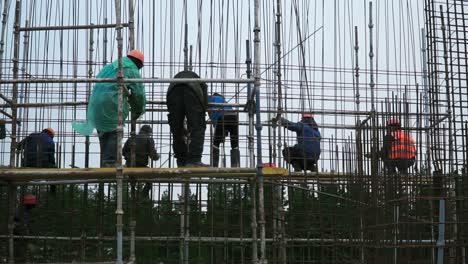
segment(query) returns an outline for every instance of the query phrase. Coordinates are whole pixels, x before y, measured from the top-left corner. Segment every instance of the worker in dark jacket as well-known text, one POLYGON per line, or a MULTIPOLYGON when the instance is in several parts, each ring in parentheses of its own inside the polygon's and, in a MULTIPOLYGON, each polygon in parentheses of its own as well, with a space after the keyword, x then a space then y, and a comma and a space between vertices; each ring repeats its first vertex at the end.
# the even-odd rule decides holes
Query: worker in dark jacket
MULTIPOLYGON (((37 203, 36 195, 28 194, 23 197, 22 205, 15 210, 14 221, 14 235, 21 236, 27 236, 32 234, 31 229, 31 212, 35 207, 37 203)), ((30 261, 30 252, 28 252, 28 248, 33 246, 28 246, 27 240, 23 239, 18 239, 16 243, 14 248, 15 258, 15 263, 25 263, 30 261)))
POLYGON ((396 119, 391 119, 387 121, 386 127, 387 131, 383 141, 383 146, 380 152, 380 157, 382 158, 385 167, 389 173, 396 173, 396 168, 401 173, 407 173, 408 168, 414 165, 417 151, 416 152, 415 142, 414 138, 409 134, 401 130, 401 125, 400 120, 396 119))
MULTIPOLYGON (((312 171, 318 171, 317 166, 317 162, 320 156, 321 151, 320 147, 321 135, 319 131, 318 126, 312 115, 308 113, 303 113, 301 122, 294 123, 282 118, 279 123, 279 125, 283 126, 289 130, 296 132, 297 136, 297 144, 292 147, 285 147, 282 152, 286 162, 292 165, 295 171, 309 170, 312 171)), ((276 124, 276 119, 271 120, 276 124)))
POLYGON ((56 168, 55 155, 55 144, 53 140, 55 135, 55 131, 51 128, 46 128, 40 133, 33 133, 28 136, 20 142, 17 146, 18 151, 24 150, 22 164, 23 167, 40 168, 56 168))
MULTIPOLYGON (((87 118, 86 122, 75 122, 71 125, 80 134, 87 136, 91 135, 95 127, 99 137, 101 153, 101 167, 114 167, 117 159, 117 136, 119 93, 119 86, 117 82, 104 82, 95 84, 88 106, 87 118)), ((122 113, 124 121, 128 116, 130 110, 131 112, 131 119, 135 120, 144 114, 146 107, 146 97, 144 87, 142 83, 125 83, 126 89, 123 94, 123 108, 122 113)), ((137 50, 133 50, 128 53, 127 57, 122 58, 123 76, 127 79, 141 79, 140 70, 143 66, 144 60, 144 54, 137 50)), ((112 63, 105 66, 95 78, 118 78, 118 59, 112 63)))
MULTIPOLYGON (((143 167, 143 168, 148 166, 148 157, 155 161, 159 160, 160 156, 156 150, 154 141, 152 137, 152 130, 151 126, 147 125, 143 125, 140 129, 139 134, 128 139, 124 145, 122 153, 126 161, 126 167, 143 167), (132 166, 131 162, 132 152, 132 144, 135 144, 134 148, 135 150, 135 164, 136 165, 132 166)), ((150 189, 151 191, 152 186, 152 182, 146 182, 143 188, 143 195, 148 196, 150 189)))
MULTIPOLYGON (((207 85, 202 82, 197 82, 179 83, 175 82, 171 83, 167 91, 167 97, 166 101, 169 113, 168 120, 173 138, 172 144, 178 167, 195 167, 208 166, 201 162, 206 125, 205 116, 207 108, 207 85), (183 127, 186 119, 187 130, 183 127)), ((173 78, 200 78, 197 74, 191 71, 183 71, 176 74, 173 78)))
MULTIPOLYGON (((232 107, 226 106, 213 106, 209 108, 209 115, 213 125, 215 127, 214 138, 212 148, 212 158, 214 167, 218 167, 219 161, 220 150, 219 148, 221 143, 224 143, 225 137, 229 134, 231 142, 231 167, 240 167, 239 136, 239 125, 237 113, 233 112, 225 111, 226 110, 232 110, 232 107)), ((214 93, 213 95, 208 97, 208 103, 227 103, 225 99, 222 95, 218 93, 214 93)))
POLYGON ((122 153, 125 158, 127 167, 147 167, 148 165, 148 158, 157 161, 160 157, 156 150, 154 141, 152 137, 152 130, 151 126, 147 125, 143 125, 140 129, 139 134, 132 137, 127 140, 123 148, 122 153), (131 153, 132 143, 136 144, 135 145, 135 165, 131 166, 131 153))

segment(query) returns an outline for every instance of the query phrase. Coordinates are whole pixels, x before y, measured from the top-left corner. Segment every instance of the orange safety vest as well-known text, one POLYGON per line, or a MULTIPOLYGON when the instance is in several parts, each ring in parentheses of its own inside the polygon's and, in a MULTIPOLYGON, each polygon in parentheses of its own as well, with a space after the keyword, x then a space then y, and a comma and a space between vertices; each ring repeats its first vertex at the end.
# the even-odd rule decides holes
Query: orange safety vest
POLYGON ((400 130, 391 133, 394 139, 392 143, 389 155, 389 159, 411 159, 415 158, 417 152, 416 149, 415 145, 415 141, 411 135, 400 130))

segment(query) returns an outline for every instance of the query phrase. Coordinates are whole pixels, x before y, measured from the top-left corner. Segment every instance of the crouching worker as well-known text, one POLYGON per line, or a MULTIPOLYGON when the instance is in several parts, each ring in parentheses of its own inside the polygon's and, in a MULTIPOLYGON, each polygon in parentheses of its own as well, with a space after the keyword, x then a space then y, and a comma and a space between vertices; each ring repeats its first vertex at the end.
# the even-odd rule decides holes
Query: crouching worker
MULTIPOLYGON (((147 125, 143 125, 140 129, 139 134, 129 138, 124 145, 122 150, 122 154, 125 158, 127 167, 139 167, 144 168, 148 166, 148 162, 149 158, 155 161, 159 160, 160 156, 156 150, 154 141, 152 137, 152 130, 151 126, 147 125), (132 144, 135 144, 134 151, 135 149, 135 162, 132 166, 132 144)), ((148 195, 150 190, 151 190, 152 184, 148 182, 145 185, 142 192, 146 195, 148 195)))
MULTIPOLYGON (((17 146, 17 151, 21 152, 23 149, 22 167, 31 168, 56 168, 55 151, 55 144, 53 139, 55 135, 54 129, 50 128, 46 128, 40 133, 32 133, 22 140, 17 146)), ((50 194, 56 194, 56 185, 50 185, 50 194)))
MULTIPOLYGON (((237 113, 225 111, 226 110, 232 110, 232 107, 220 106, 209 107, 209 115, 215 129, 212 150, 213 158, 212 156, 213 167, 218 167, 219 163, 220 150, 219 148, 221 143, 224 143, 226 137, 229 133, 231 145, 231 167, 240 167, 239 136, 239 123, 237 113)), ((214 93, 213 95, 208 97, 208 103, 227 103, 225 99, 222 95, 218 93, 214 93)))
POLYGON ((297 136, 297 143, 292 147, 287 147, 283 149, 282 153, 285 160, 288 164, 289 162, 296 172, 309 170, 314 172, 318 172, 317 163, 321 152, 320 147, 321 135, 319 131, 318 126, 311 113, 304 113, 300 122, 295 123, 281 117, 279 124, 276 118, 272 119, 272 123, 278 123, 278 125, 282 126, 289 130, 296 132, 297 136))
POLYGON ((399 119, 392 119, 387 121, 386 128, 387 132, 384 138, 383 146, 380 152, 380 156, 388 173, 396 173, 397 168, 400 173, 406 174, 409 168, 415 164, 415 158, 417 153, 414 138, 410 134, 403 132, 401 128, 401 124, 399 119))
MULTIPOLYGON (((22 205, 16 209, 14 219, 14 235, 19 236, 25 236, 32 235, 31 228, 31 212, 35 207, 37 203, 36 195, 28 194, 23 197, 22 205)), ((28 263, 32 261, 31 256, 35 248, 33 244, 29 244, 25 238, 21 238, 16 240, 15 247, 14 246, 15 263, 28 263)))
POLYGON ((55 155, 55 144, 53 140, 55 135, 55 131, 51 128, 46 128, 40 133, 33 133, 29 135, 24 139, 16 146, 18 151, 24 150, 22 162, 22 167, 37 168, 56 168, 55 155))

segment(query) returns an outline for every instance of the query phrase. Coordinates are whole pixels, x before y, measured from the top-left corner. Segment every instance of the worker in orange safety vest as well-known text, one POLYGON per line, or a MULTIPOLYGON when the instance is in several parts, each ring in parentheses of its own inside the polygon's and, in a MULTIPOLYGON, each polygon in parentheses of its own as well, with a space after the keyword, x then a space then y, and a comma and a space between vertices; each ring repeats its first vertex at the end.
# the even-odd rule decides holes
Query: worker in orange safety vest
POLYGON ((391 119, 387 121, 386 126, 387 133, 384 138, 383 142, 383 146, 381 150, 380 155, 384 163, 386 170, 390 173, 396 173, 397 168, 400 173, 406 174, 409 168, 415 164, 415 160, 417 152, 414 139, 409 133, 401 131, 401 124, 399 119, 391 119))

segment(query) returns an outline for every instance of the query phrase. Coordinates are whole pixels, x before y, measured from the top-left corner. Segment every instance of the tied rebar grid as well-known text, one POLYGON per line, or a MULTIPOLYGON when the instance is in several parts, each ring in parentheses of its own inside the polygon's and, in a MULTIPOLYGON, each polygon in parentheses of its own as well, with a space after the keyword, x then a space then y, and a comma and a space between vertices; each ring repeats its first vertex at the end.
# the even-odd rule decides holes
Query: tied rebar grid
MULTIPOLYGON (((86 139, 74 133, 68 124, 83 116, 93 83, 99 81, 93 77, 103 65, 116 59, 116 51, 124 52, 133 45, 148 54, 142 79, 129 81, 144 83, 150 98, 145 118, 136 123, 152 125, 157 146, 163 157, 160 161, 151 163, 151 167, 171 167, 174 161, 170 154, 170 134, 166 123, 165 90, 171 76, 183 67, 180 45, 186 41, 177 36, 179 21, 186 21, 180 29, 187 37, 197 30, 198 60, 192 67, 207 82, 213 82, 212 91, 222 91, 240 120, 242 167, 262 167, 262 160, 275 161, 279 167, 288 167, 281 157, 281 150, 296 143, 295 133, 280 127, 272 127, 268 117, 281 116, 296 122, 304 111, 313 111, 322 133, 322 150, 318 173, 293 173, 273 179, 250 183, 246 180, 184 177, 175 179, 169 177, 147 179, 153 185, 147 197, 142 194, 143 178, 133 181, 122 174, 121 192, 116 196, 116 179, 61 180, 56 199, 48 194, 48 182, 22 181, 16 195, 10 190, 9 224, 0 232, 16 244, 25 240, 43 244, 37 262, 107 261, 121 257, 116 253, 123 252, 122 261, 175 261, 209 263, 267 261, 271 263, 292 263, 317 262, 325 263, 386 262, 391 263, 426 262, 461 263, 465 262, 467 230, 464 225, 467 218, 466 143, 466 18, 464 1, 425 1, 427 45, 420 45, 418 20, 397 21, 405 31, 396 31, 392 19, 399 15, 407 16, 418 7, 415 2, 408 3, 407 7, 375 1, 370 10, 368 3, 303 1, 264 3, 257 10, 263 15, 261 32, 244 18, 255 19, 241 1, 223 6, 219 3, 197 3, 198 18, 179 18, 178 1, 161 1, 153 5, 138 1, 121 1, 123 17, 120 22, 103 10, 118 11, 111 1, 73 2, 69 7, 59 3, 54 10, 16 1, 14 10, 21 6, 29 15, 42 13, 62 19, 60 24, 45 26, 37 16, 31 16, 26 24, 19 14, 10 17, 4 11, 2 27, 9 41, 24 38, 23 45, 11 45, 14 49, 1 49, 0 97, 4 103, 10 138, 2 142, 0 161, 21 167, 21 154, 15 154, 14 142, 45 127, 56 127, 56 157, 60 167, 95 167, 99 151, 95 134, 86 139), (399 117, 405 130, 416 138, 418 151, 416 165, 407 175, 387 173, 376 154, 382 144, 386 120, 399 117), (34 236, 13 237, 11 216, 22 195, 30 191, 40 196, 40 212, 58 216, 44 221, 44 215, 38 215, 39 222, 34 236), (120 203, 122 211, 131 212, 122 217, 122 250, 116 250, 115 209, 120 203), (253 43, 255 58, 260 52, 254 49, 261 38, 261 61, 254 58, 252 80, 249 63, 245 68, 242 60, 250 61, 248 47, 253 43), (439 200, 445 201, 446 233, 441 235, 439 200), (256 134, 262 137, 255 142, 253 117, 263 120, 255 128, 268 127, 271 133, 256 134), (99 19, 79 20, 77 10, 89 15, 91 8, 100 14, 99 19), (245 47, 247 56, 232 62, 230 50, 240 51, 245 47), (243 107, 258 94, 260 81, 262 104, 243 107), (368 34, 370 11, 374 14, 373 41, 368 34), (122 47, 117 47, 116 34, 112 27, 120 27, 122 47), (334 38, 333 53, 326 46, 328 34, 334 38), (422 55, 427 59, 427 73, 418 64, 422 55), (70 15, 70 23, 55 14, 56 10, 70 15), (45 49, 54 49, 60 52, 44 59, 45 49), (259 36, 244 45, 255 28, 259 36), (364 13, 362 22, 355 18, 357 10, 364 13), (89 48, 83 49, 80 45, 89 37, 89 48), (47 40, 56 38, 61 47, 47 40), (328 15, 334 21, 333 25, 327 24, 328 15), (334 34, 322 33, 331 27, 334 34), (333 5, 334 14, 325 13, 333 5), (92 53, 91 38, 96 42, 92 53), (147 22, 141 17, 154 17, 147 22), (380 13, 394 16, 374 16, 380 13), (374 82, 366 84, 372 75, 374 82), (68 46, 67 39, 76 44, 68 46)), ((137 127, 122 120, 123 139, 137 127)), ((227 139, 222 149, 224 159, 229 158, 229 143, 227 139)), ((125 83, 129 80, 118 78, 105 81, 125 83)), ((207 134, 205 149, 210 147, 212 138, 207 134)), ((3 1, 3 9, 9 11, 9 1, 3 1)), ((15 255, 11 245, 10 252, 1 255, 15 255)), ((0 194, 6 200, 7 189, 0 194)), ((0 207, 7 210, 6 201, 0 207)))

